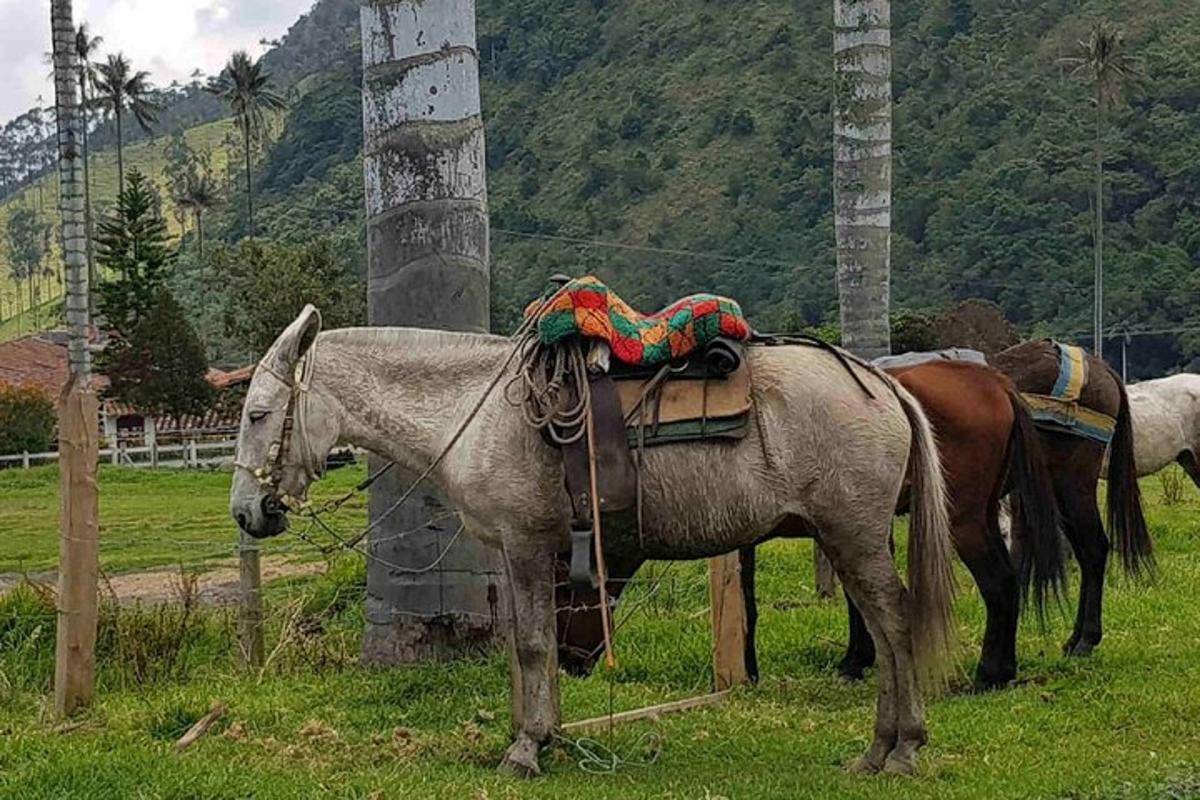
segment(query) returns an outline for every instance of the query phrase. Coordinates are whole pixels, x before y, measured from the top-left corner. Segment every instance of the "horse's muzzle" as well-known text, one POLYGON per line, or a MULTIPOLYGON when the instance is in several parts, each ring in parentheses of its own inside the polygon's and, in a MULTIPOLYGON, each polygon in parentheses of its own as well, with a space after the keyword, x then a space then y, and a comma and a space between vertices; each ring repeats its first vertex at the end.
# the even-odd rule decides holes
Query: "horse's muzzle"
POLYGON ((284 507, 277 498, 268 495, 263 497, 256 503, 249 503, 235 506, 231 511, 233 517, 242 531, 251 537, 257 539, 265 539, 280 535, 286 531, 288 523, 284 507))

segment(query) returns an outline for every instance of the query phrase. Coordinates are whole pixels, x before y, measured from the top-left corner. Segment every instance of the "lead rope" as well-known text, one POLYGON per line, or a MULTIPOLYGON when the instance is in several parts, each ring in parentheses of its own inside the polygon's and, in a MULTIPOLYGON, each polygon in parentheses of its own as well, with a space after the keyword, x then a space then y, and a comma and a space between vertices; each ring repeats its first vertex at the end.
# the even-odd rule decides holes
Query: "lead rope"
MULTIPOLYGON (((340 543, 346 549, 353 549, 407 501, 444 460, 454 446, 460 439, 501 380, 518 354, 529 352, 537 337, 537 322, 545 309, 565 291, 565 286, 543 300, 534 312, 528 315, 513 335, 514 343, 501 366, 490 381, 470 411, 443 448, 430 464, 386 510, 357 535, 340 543)), ((355 496, 367 489, 397 465, 393 462, 389 462, 344 495, 326 503, 320 510, 311 512, 312 517, 335 511, 355 496)), ((523 376, 519 375, 513 381, 518 380, 523 376)), ((507 399, 507 385, 504 393, 507 399)))
POLYGON ((603 554, 602 531, 597 476, 597 463, 595 449, 594 417, 589 406, 586 415, 586 427, 591 506, 592 514, 593 540, 599 590, 606 667, 611 671, 616 665, 612 639, 611 616, 608 600, 606 567, 603 554))

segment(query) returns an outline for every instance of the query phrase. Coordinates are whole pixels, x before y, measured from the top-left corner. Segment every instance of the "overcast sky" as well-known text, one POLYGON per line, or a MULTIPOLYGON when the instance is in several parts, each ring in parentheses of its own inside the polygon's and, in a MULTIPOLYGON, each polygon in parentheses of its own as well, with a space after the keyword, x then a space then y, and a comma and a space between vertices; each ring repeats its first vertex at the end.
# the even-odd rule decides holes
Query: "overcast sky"
MULTIPOLYGON (((103 36, 102 54, 123 51, 137 69, 149 70, 155 85, 168 85, 174 80, 186 81, 197 67, 209 74, 217 72, 234 49, 247 49, 257 56, 262 50, 258 40, 279 38, 299 16, 309 10, 315 0, 73 0, 75 22, 88 21, 92 33, 103 36)), ((34 106, 41 94, 46 105, 51 104, 53 88, 42 55, 50 50, 49 0, 0 0, 0 74, 7 76, 0 84, 0 124, 34 106)))

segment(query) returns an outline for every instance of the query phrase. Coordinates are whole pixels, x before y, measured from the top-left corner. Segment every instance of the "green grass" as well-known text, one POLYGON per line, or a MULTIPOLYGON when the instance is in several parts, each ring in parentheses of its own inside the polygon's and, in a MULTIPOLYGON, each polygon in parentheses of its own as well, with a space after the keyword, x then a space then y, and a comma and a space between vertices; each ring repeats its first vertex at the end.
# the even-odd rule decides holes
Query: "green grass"
MULTIPOLYGON (((738 691, 725 705, 621 728, 597 738, 632 762, 602 777, 580 769, 578 753, 563 745, 543 756, 544 777, 528 783, 506 779, 494 771, 508 738, 508 680, 503 657, 378 671, 362 670, 353 662, 361 621, 361 571, 275 587, 268 595, 271 651, 292 608, 319 620, 319 632, 286 641, 264 675, 240 676, 233 663, 233 623, 227 612, 210 612, 186 649, 185 670, 171 677, 135 683, 119 647, 102 650, 99 699, 78 728, 62 733, 43 716, 52 636, 35 624, 47 607, 29 598, 0 603, 0 793, 4 797, 281 798, 335 797, 556 798, 1174 798, 1200 795, 1200 610, 1200 494, 1189 486, 1182 504, 1164 507, 1157 479, 1144 483, 1162 574, 1157 584, 1140 587, 1114 577, 1106 599, 1106 638, 1093 658, 1067 661, 1058 652, 1070 629, 1066 615, 1056 616, 1043 634, 1032 624, 1022 627, 1019 687, 978 697, 961 691, 978 654, 983 610, 972 588, 960 599, 961 675, 951 692, 929 702, 930 741, 915 779, 852 776, 842 767, 868 743, 874 704, 873 684, 847 686, 831 674, 845 637, 842 605, 813 600, 809 543, 772 543, 759 558, 763 684, 738 691), (229 717, 182 757, 171 754, 172 740, 219 699, 229 705, 229 717), (326 601, 348 587, 350 602, 326 601)), ((617 671, 562 682, 564 715, 569 720, 647 704, 704 692, 711 678, 703 564, 673 566, 662 589, 619 633, 617 671)), ((102 476, 105 516, 151 514, 162 540, 211 515, 213 536, 222 536, 223 476, 125 475, 107 470, 102 476)), ((124 625, 151 638, 153 621, 134 617, 124 625)), ((19 514, 4 519, 6 538, 22 534, 19 514)), ((52 496, 50 475, 28 478, 52 496)), ((102 629, 102 642, 110 641, 111 619, 102 629)), ((6 502, 15 485, 0 483, 6 502)))
MULTIPOLYGON (((138 169, 148 176, 159 188, 163 201, 164 215, 170 234, 174 237, 181 235, 181 227, 173 211, 174 206, 163 170, 166 164, 164 148, 168 141, 167 136, 128 145, 125 152, 125 170, 138 169)), ((19 193, 0 203, 0 237, 5 236, 8 216, 18 205, 39 208, 43 222, 58 226, 57 200, 58 176, 52 173, 35 182, 19 193)), ((19 301, 18 306, 22 311, 19 323, 16 317, 0 322, 0 343, 31 332, 34 317, 29 308, 28 286, 14 283, 11 275, 6 246, 0 244, 0 297, 5 298, 5 309, 10 308, 13 296, 19 301)), ((221 145, 232 124, 228 119, 194 127, 183 132, 188 144, 199 153, 211 152, 213 174, 218 180, 225 172, 228 154, 221 145)), ((117 159, 115 149, 94 154, 91 162, 92 202, 98 213, 114 204, 117 191, 117 159)), ((56 275, 42 282, 41 293, 42 304, 37 319, 40 328, 52 327, 59 320, 52 320, 47 312, 62 293, 63 288, 57 277, 61 269, 56 227, 45 262, 56 275)))
MULTIPOLYGON (((101 565, 109 574, 156 566, 193 565, 235 557, 237 536, 228 511, 229 472, 133 469, 102 466, 99 477, 101 565)), ((4 545, 0 557, 0 572, 52 570, 58 559, 58 472, 56 466, 28 470, 0 470, 0 531, 4 531, 4 545)), ((313 493, 316 500, 347 492, 362 476, 362 468, 335 470, 313 493)), ((349 529, 365 519, 365 505, 357 500, 347 505, 339 521, 349 529)), ((265 553, 295 551, 299 543, 292 537, 265 542, 265 553)), ((311 555, 311 547, 301 551, 311 555)))

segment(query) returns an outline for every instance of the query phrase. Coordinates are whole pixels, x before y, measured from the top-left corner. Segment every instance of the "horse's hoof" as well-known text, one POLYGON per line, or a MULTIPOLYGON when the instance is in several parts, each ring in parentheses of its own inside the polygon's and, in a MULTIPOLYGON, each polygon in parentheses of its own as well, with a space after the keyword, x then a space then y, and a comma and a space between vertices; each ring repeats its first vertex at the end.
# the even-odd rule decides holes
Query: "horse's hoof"
POLYGON ((1083 657, 1090 656, 1096 647, 1096 643, 1090 642, 1082 639, 1068 642, 1064 647, 1064 654, 1069 657, 1083 657))
POLYGON ((857 663, 848 663, 844 662, 839 665, 837 672, 839 676, 844 680, 851 683, 859 682, 865 679, 865 667, 857 663))
POLYGON ((886 760, 881 770, 882 774, 889 775, 899 775, 910 776, 914 774, 916 768, 914 758, 910 756, 898 756, 894 751, 886 760))
POLYGON ((851 773, 865 775, 872 775, 876 774, 880 771, 881 766, 868 756, 862 756, 851 763, 847 768, 851 773))
POLYGON ((499 767, 499 771, 504 774, 523 779, 533 778, 541 774, 537 758, 539 748, 529 738, 521 737, 511 745, 499 767))
POLYGON ((1012 685, 1015 679, 1015 674, 1009 674, 991 675, 978 673, 975 678, 972 687, 972 692, 980 694, 1008 688, 1012 685))

